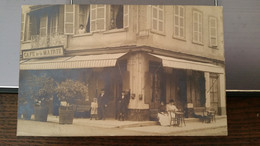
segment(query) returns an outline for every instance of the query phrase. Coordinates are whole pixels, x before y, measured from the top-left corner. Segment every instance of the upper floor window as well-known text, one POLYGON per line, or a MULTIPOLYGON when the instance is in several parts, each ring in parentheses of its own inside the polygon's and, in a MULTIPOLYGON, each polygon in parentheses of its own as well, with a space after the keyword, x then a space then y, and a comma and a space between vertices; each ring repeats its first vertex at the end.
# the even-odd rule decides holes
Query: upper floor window
POLYGON ((173 37, 183 39, 185 38, 185 8, 182 6, 174 6, 174 15, 173 19, 174 21, 173 25, 174 27, 173 26, 174 30, 173 37))
POLYGON ((209 46, 212 47, 217 47, 217 19, 214 17, 209 17, 209 46))
POLYGON ((160 5, 153 5, 152 8, 152 31, 160 33, 163 33, 164 31, 164 6, 160 5))
POLYGON ((89 33, 90 31, 90 6, 88 5, 79 5, 78 20, 79 28, 78 33, 80 34, 85 33, 89 33))
POLYGON ((202 18, 203 16, 201 12, 199 11, 194 10, 193 13, 193 42, 196 43, 202 44, 203 43, 202 28, 202 20, 203 22, 202 18))

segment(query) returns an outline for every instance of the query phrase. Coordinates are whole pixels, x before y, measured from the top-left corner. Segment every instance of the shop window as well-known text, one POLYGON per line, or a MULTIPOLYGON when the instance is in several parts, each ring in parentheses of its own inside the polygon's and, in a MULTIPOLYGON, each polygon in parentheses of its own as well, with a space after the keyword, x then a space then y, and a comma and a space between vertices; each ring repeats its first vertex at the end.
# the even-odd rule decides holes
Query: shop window
POLYGON ((196 43, 202 44, 203 43, 202 28, 202 18, 203 16, 201 12, 194 10, 193 13, 193 42, 196 43))
POLYGON ((163 33, 164 31, 164 6, 160 5, 156 5, 152 6, 152 31, 159 33, 163 33))
POLYGON ((214 17, 209 17, 209 41, 210 47, 217 47, 217 19, 214 17))
POLYGON ((173 17, 174 23, 173 22, 174 26, 174 32, 173 34, 174 38, 178 38, 183 39, 185 38, 185 8, 182 6, 174 6, 174 19, 173 17))

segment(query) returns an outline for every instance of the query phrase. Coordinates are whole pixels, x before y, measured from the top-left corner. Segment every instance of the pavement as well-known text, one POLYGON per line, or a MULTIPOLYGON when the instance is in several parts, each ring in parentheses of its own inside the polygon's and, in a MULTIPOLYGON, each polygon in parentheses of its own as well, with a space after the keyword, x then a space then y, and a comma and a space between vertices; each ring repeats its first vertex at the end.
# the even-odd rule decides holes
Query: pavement
POLYGON ((49 115, 47 122, 41 122, 30 120, 31 121, 23 120, 18 119, 17 135, 22 136, 22 135, 31 136, 56 136, 54 135, 63 136, 96 136, 103 135, 107 136, 116 135, 122 136, 131 135, 149 135, 156 136, 160 135, 169 136, 176 135, 180 135, 201 136, 199 135, 214 136, 219 135, 223 136, 227 135, 227 121, 226 116, 216 116, 216 122, 206 123, 201 123, 198 119, 194 118, 185 118, 186 125, 179 126, 164 126, 158 125, 158 123, 154 121, 119 121, 114 119, 98 120, 91 120, 87 118, 74 118, 72 125, 65 125, 59 124, 59 117, 49 115), (89 129, 91 129, 92 133, 88 133, 89 129))

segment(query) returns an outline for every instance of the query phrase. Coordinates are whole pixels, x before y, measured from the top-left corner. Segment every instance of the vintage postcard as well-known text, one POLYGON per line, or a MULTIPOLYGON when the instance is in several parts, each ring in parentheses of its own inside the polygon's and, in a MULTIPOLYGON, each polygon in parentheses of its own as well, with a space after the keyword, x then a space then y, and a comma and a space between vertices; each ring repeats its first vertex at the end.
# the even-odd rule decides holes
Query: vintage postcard
POLYGON ((173 136, 177 135, 192 136, 227 136, 227 123, 225 85, 225 69, 222 7, 212 6, 153 5, 96 5, 26 5, 22 7, 20 71, 18 106, 18 117, 17 136, 173 136))

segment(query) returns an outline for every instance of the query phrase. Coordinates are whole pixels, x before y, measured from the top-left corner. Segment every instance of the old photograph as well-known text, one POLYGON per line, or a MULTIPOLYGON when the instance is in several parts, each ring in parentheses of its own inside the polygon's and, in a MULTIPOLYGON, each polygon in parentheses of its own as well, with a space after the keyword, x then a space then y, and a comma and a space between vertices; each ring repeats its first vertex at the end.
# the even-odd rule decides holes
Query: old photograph
POLYGON ((93 4, 89 5, 24 5, 22 9, 21 32, 20 67, 20 77, 19 82, 17 136, 181 136, 224 136, 228 135, 227 126, 225 81, 225 68, 223 26, 223 8, 215 6, 150 5, 112 5, 93 4))

